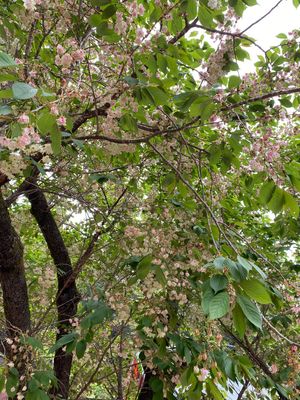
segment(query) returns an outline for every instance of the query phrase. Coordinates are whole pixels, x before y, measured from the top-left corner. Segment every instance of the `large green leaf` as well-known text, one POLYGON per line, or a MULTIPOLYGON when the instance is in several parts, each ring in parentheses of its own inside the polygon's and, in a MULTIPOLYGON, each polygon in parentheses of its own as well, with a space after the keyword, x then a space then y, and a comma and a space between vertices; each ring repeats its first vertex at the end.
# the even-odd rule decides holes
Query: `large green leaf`
POLYGON ((268 208, 276 214, 280 212, 282 210, 284 203, 284 192, 281 188, 277 187, 276 187, 269 202, 268 203, 268 208))
POLYGON ((142 280, 147 276, 151 269, 152 257, 151 255, 147 255, 140 261, 137 267, 137 277, 142 280))
POLYGON ((43 111, 39 116, 37 120, 37 127, 39 131, 42 135, 46 135, 50 133, 51 133, 51 131, 57 127, 57 124, 55 116, 47 111, 43 111))
POLYGON ((220 318, 227 314, 229 310, 229 296, 227 292, 221 292, 219 293, 213 297, 209 303, 209 319, 212 319, 211 320, 220 318))
POLYGON ((68 344, 73 342, 77 339, 79 335, 75 332, 71 332, 71 333, 65 335, 60 338, 49 350, 50 353, 54 352, 60 348, 68 344))
POLYGON ((261 329, 262 327, 262 317, 260 312, 258 308, 255 303, 246 297, 238 294, 237 299, 237 303, 238 303, 247 319, 255 326, 261 329))
POLYGON ((284 192, 284 208, 288 210, 293 217, 298 218, 299 214, 299 206, 297 201, 290 193, 284 192))
POLYGON ((210 285, 211 287, 215 292, 216 293, 224 289, 225 289, 228 284, 228 280, 226 276, 218 274, 219 275, 215 275, 210 278, 210 285))
POLYGON ((249 297, 261 304, 268 304, 272 303, 272 301, 269 293, 263 284, 256 279, 248 279, 250 280, 245 280, 240 282, 240 285, 249 297))
POLYGON ((50 134, 51 141, 51 145, 54 156, 60 154, 61 150, 62 137, 61 133, 57 127, 55 128, 57 129, 53 129, 50 134))
POLYGON ((12 86, 12 90, 14 98, 18 99, 23 100, 29 99, 33 97, 37 94, 38 89, 35 88, 28 84, 21 82, 15 82, 12 86))
POLYGON ((274 192, 276 187, 272 180, 267 182, 265 182, 261 188, 259 196, 259 198, 262 204, 265 205, 270 201, 274 192))
POLYGON ((14 59, 9 55, 8 54, 1 51, 0 52, 0 68, 16 66, 17 65, 14 59))
POLYGON ((232 313, 233 315, 233 321, 234 327, 238 333, 241 338, 243 338, 245 333, 246 327, 246 322, 244 314, 242 311, 242 310, 238 303, 236 303, 232 313))
POLYGON ((146 87, 148 88, 144 88, 150 95, 153 100, 154 104, 158 106, 158 105, 162 105, 167 104, 168 100, 168 95, 161 89, 157 87, 146 87))

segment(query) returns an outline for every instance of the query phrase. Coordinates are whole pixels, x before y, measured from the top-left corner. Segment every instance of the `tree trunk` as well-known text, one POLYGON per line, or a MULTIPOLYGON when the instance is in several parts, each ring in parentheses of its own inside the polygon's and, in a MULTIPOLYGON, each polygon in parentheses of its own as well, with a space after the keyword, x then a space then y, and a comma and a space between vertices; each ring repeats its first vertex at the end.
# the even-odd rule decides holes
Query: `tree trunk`
POLYGON ((12 225, 9 214, 0 189, 0 277, 3 294, 4 311, 5 315, 8 332, 11 335, 21 332, 29 331, 30 327, 30 317, 28 295, 24 270, 23 255, 23 247, 19 237, 12 225))
POLYGON ((150 386, 149 382, 151 377, 153 376, 151 371, 149 368, 145 367, 144 370, 144 378, 143 385, 139 393, 138 400, 152 400, 154 392, 150 386))
POLYGON ((0 189, 0 278, 3 295, 4 312, 6 321, 7 335, 12 337, 19 334, 30 330, 30 316, 28 295, 24 269, 23 254, 23 247, 20 239, 12 224, 7 208, 0 189))
MULTIPOLYGON (((44 194, 40 188, 36 185, 36 178, 27 178, 28 186, 25 194, 31 203, 31 213, 35 218, 42 232, 57 270, 58 288, 56 302, 58 315, 57 324, 58 333, 56 338, 57 340, 72 330, 72 326, 69 320, 75 317, 77 310, 77 305, 80 297, 77 291, 75 281, 71 279, 73 271, 69 254, 59 230, 50 210, 44 194)), ((66 353, 61 349, 58 349, 55 354, 54 363, 54 369, 55 375, 58 381, 58 388, 53 390, 52 394, 62 396, 63 399, 67 399, 69 392, 69 382, 72 363, 72 354, 66 353)))

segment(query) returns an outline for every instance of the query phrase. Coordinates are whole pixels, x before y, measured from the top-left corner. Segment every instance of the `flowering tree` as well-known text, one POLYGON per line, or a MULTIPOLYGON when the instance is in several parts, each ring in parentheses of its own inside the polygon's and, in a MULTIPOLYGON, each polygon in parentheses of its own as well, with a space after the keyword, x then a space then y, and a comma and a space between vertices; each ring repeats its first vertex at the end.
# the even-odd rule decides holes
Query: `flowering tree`
MULTIPOLYGON (((297 193, 300 187, 299 132, 300 77, 300 30, 278 35, 281 44, 265 50, 248 34, 249 26, 240 31, 236 25, 246 8, 256 4, 256 0, 89 0, 7 0, 0 3, 0 47, 0 278, 2 291, 0 391, 3 399, 155 399, 227 399, 236 390, 239 398, 266 398, 295 399, 299 394, 299 333, 296 277, 298 272, 299 227, 297 193), (251 73, 242 75, 240 68, 253 46, 260 52, 251 73)), ((265 23, 265 14, 252 24, 265 23)))

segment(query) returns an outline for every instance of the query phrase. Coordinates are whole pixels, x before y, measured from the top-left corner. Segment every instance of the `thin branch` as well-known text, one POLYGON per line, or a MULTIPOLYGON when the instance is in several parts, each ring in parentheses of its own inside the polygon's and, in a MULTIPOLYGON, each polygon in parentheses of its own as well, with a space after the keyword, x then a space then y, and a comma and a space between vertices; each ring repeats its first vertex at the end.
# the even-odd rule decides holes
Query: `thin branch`
POLYGON ((264 321, 272 331, 276 333, 276 335, 277 335, 292 345, 295 345, 300 348, 300 343, 295 342, 291 340, 278 331, 262 314, 262 317, 264 321))
POLYGON ((185 26, 176 36, 169 40, 168 44, 174 44, 182 37, 191 29, 194 27, 196 27, 197 21, 198 23, 198 18, 196 18, 193 22, 189 23, 187 22, 185 26))
POLYGON ((248 27, 241 32, 241 34, 243 34, 255 25, 262 21, 265 18, 278 7, 280 3, 282 3, 283 0, 279 0, 269 11, 257 20, 249 25, 248 27))

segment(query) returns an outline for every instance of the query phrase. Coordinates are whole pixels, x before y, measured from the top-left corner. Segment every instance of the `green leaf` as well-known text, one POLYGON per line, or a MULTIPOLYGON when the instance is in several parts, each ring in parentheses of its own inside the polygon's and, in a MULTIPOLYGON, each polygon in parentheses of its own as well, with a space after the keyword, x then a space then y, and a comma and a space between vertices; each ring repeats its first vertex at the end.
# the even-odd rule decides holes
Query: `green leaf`
POLYGON ((242 0, 245 4, 249 6, 253 6, 257 4, 257 1, 255 0, 242 0))
POLYGON ((153 391, 156 392, 161 392, 163 389, 163 383, 158 377, 154 377, 152 376, 149 381, 149 384, 153 391))
POLYGON ((49 349, 49 353, 53 353, 54 352, 60 348, 68 344, 73 342, 77 339, 79 335, 75 332, 72 332, 63 336, 49 349))
POLYGON ((17 65, 14 59, 8 54, 1 51, 0 52, 0 68, 10 67, 15 66, 17 65))
POLYGON ((157 87, 148 87, 143 89, 147 90, 150 95, 153 99, 155 105, 163 105, 168 103, 169 96, 168 98, 168 96, 164 91, 157 87))
POLYGON ((241 308, 243 312, 246 317, 252 324, 260 329, 262 329, 262 319, 261 314, 256 304, 246 297, 244 296, 238 295, 237 298, 237 302, 241 308))
POLYGON ((195 19, 197 15, 197 1, 195 0, 187 0, 187 16, 189 21, 195 19))
POLYGON ((0 105, 0 115, 8 115, 12 113, 12 110, 10 106, 6 105, 2 105, 1 107, 0 105))
POLYGON ((0 90, 0 99, 8 99, 13 97, 13 93, 11 89, 3 89, 5 90, 0 90))
POLYGON ((156 280, 163 286, 165 286, 167 283, 167 281, 163 271, 161 267, 157 265, 154 266, 154 268, 156 280))
POLYGON ((198 18, 202 25, 209 28, 213 28, 215 25, 213 21, 213 13, 205 4, 201 4, 199 5, 198 18))
POLYGON ((29 99, 33 97, 37 94, 38 90, 30 85, 22 82, 15 82, 12 86, 12 90, 14 98, 22 100, 29 99))
POLYGON ((225 258, 223 257, 217 257, 213 262, 214 267, 218 270, 222 270, 224 267, 225 258))
POLYGON ((210 285, 211 287, 215 292, 216 293, 226 288, 228 284, 228 280, 226 276, 218 274, 219 275, 215 275, 210 278, 210 285))
POLYGON ((284 192, 284 208, 288 210, 293 217, 298 218, 299 214, 299 206, 297 201, 292 195, 287 192, 284 192))
POLYGON ((248 279, 250 280, 245 280, 240 282, 240 285, 249 297, 261 304, 268 304, 272 303, 272 301, 269 293, 265 287, 261 282, 256 279, 248 279))
POLYGON ((0 377, 0 393, 1 393, 5 385, 5 376, 2 372, 1 370, 0 377))
POLYGON ((28 345, 32 346, 34 349, 38 349, 43 350, 43 343, 38 339, 34 337, 28 337, 26 338, 25 338, 24 342, 28 345))
POLYGON ((241 338, 243 338, 246 330, 246 322, 245 317, 243 313, 241 308, 238 303, 236 303, 232 313, 233 317, 233 321, 234 327, 238 333, 241 338))
POLYGON ((137 132, 138 130, 137 122, 135 118, 134 118, 129 114, 127 113, 121 117, 119 123, 120 126, 123 130, 133 132, 137 132))
POLYGON ((291 101, 287 98, 282 98, 278 100, 280 101, 280 102, 283 106, 288 108, 293 107, 293 105, 291 101))
POLYGON ((86 341, 82 340, 78 341, 78 342, 76 346, 76 355, 78 359, 82 358, 84 356, 86 349, 87 346, 86 341))
POLYGON ((45 136, 51 132, 57 124, 55 116, 51 114, 47 111, 43 111, 39 116, 37 120, 37 127, 40 133, 45 136))
POLYGON ((250 262, 253 267, 260 275, 264 280, 265 278, 266 280, 267 276, 261 268, 256 265, 256 264, 251 261, 252 262, 250 262))
POLYGON ((241 80, 239 76, 230 76, 229 79, 228 84, 228 88, 231 89, 239 87, 241 83, 241 80))
POLYGON ((260 202, 264 205, 266 205, 271 199, 276 187, 272 180, 267 182, 262 185, 259 196, 260 202))
POLYGON ((14 81, 17 80, 17 76, 12 74, 8 74, 7 73, 3 74, 0 74, 0 82, 14 81))
POLYGON ((221 392, 216 385, 212 380, 208 378, 206 381, 208 385, 210 394, 212 395, 214 400, 224 400, 224 397, 221 392))
POLYGON ((242 265, 233 261, 229 259, 226 259, 226 268, 227 266, 231 275, 235 280, 239 282, 241 280, 246 279, 248 272, 242 265))
POLYGON ((209 304, 209 319, 211 320, 220 318, 227 314, 229 310, 229 296, 227 292, 220 292, 212 298, 209 304))
POLYGON ((286 165, 285 166, 285 170, 287 173, 288 174, 294 176, 299 179, 300 179, 300 163, 295 160, 292 161, 292 162, 286 165))
POLYGON ((201 306, 205 315, 209 314, 209 305, 214 296, 214 293, 209 284, 211 282, 207 281, 206 282, 203 286, 203 290, 201 306))
POLYGON ((238 255, 237 258, 237 260, 248 272, 251 271, 252 267, 253 267, 251 263, 249 261, 244 258, 238 255))
POLYGON ((137 271, 136 273, 138 278, 142 280, 147 276, 151 269, 152 258, 154 258, 150 255, 147 255, 140 261, 137 267, 137 271))
POLYGON ((60 154, 61 150, 62 137, 61 132, 57 129, 52 130, 50 134, 51 141, 51 145, 54 156, 60 154))
POLYGON ((276 214, 280 212, 282 210, 284 203, 284 191, 281 189, 277 187, 276 187, 274 192, 273 192, 271 200, 269 201, 267 205, 270 210, 276 214))

